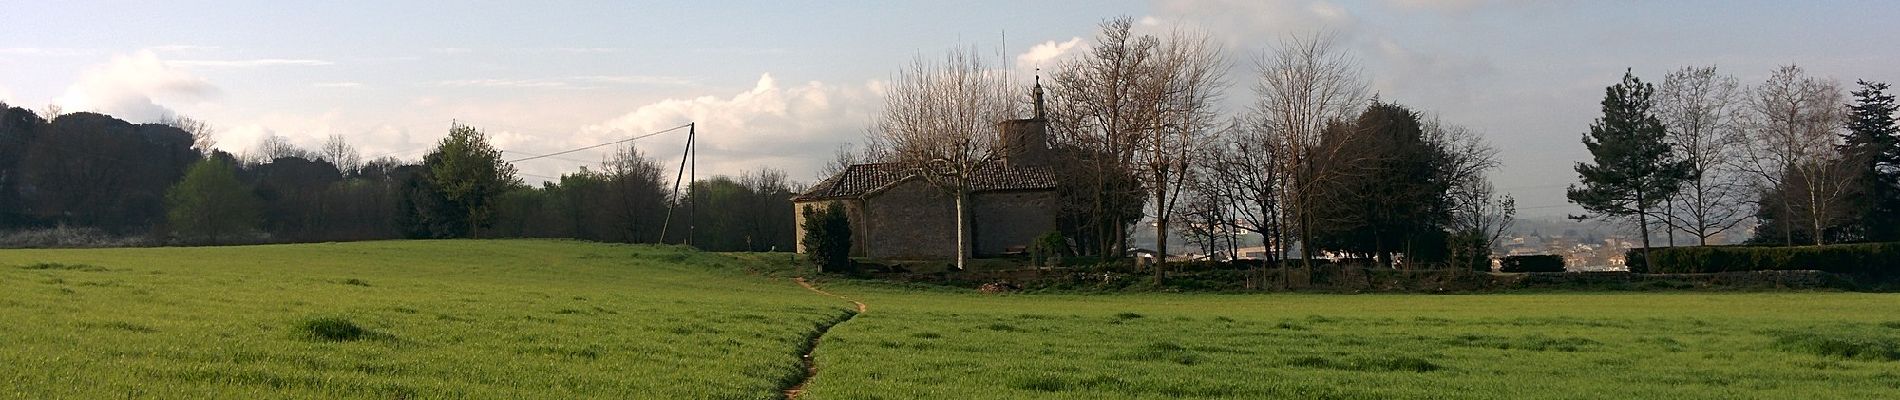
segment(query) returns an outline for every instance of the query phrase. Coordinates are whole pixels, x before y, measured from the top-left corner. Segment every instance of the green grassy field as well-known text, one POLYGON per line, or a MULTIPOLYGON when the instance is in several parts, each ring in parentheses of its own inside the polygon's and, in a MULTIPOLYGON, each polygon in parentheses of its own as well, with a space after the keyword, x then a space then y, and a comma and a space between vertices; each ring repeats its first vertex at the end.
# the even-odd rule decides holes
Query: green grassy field
POLYGON ((828 290, 867 302, 871 310, 832 330, 816 353, 824 368, 811 387, 813 398, 1148 398, 1473 399, 1900 398, 1900 295, 1846 293, 1732 294, 1339 295, 1212 295, 992 296, 944 293, 926 295, 868 285, 833 284, 828 290))
POLYGON ((421 241, 206 248, 0 251, 0 398, 750 398, 776 398, 784 381, 802 378, 803 366, 796 354, 815 324, 841 317, 848 304, 815 295, 788 282, 745 275, 735 259, 674 249, 551 241, 421 241), (326 328, 307 325, 324 318, 342 318, 368 331, 351 337, 326 328))
MULTIPOLYGON (((815 326, 849 316, 847 302, 806 291, 785 278, 747 272, 784 268, 785 256, 699 254, 672 248, 552 241, 417 241, 210 248, 0 251, 0 398, 779 398, 779 390, 803 377, 799 355, 815 326)), ((819 280, 827 291, 866 302, 870 310, 830 329, 816 353, 819 372, 800 399, 1013 398, 1340 398, 1345 399, 1900 398, 1900 295, 1851 293, 1637 293, 1470 295, 1225 295, 1219 294, 985 295, 953 290, 917 290, 857 281, 819 280)))

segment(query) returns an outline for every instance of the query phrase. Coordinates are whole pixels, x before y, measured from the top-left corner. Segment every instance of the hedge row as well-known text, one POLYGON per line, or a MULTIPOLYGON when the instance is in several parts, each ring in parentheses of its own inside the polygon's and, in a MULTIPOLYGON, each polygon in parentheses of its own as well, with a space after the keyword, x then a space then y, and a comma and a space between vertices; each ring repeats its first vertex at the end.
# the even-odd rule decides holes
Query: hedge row
POLYGON ((1519 255, 1517 256, 1508 256, 1501 259, 1499 268, 1500 272, 1565 272, 1565 261, 1560 255, 1519 255))
POLYGON ((1648 255, 1654 260, 1645 260, 1641 248, 1631 249, 1626 255, 1626 263, 1632 272, 1661 273, 1707 273, 1737 271, 1791 270, 1816 270, 1844 274, 1871 276, 1889 276, 1900 275, 1900 243, 1863 243, 1855 244, 1785 247, 1733 246, 1711 246, 1652 248, 1648 255))

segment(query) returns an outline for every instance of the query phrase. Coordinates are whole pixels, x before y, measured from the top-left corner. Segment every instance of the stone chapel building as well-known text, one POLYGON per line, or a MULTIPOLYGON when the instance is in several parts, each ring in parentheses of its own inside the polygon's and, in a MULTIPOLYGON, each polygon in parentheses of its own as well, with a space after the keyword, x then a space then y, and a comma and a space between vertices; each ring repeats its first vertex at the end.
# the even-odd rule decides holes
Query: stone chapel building
MULTIPOLYGON (((804 252, 803 211, 806 207, 828 207, 831 202, 843 202, 852 232, 851 256, 887 259, 951 259, 956 255, 956 222, 954 197, 930 185, 902 163, 854 164, 793 199, 799 252, 804 252)), ((972 190, 967 202, 972 254, 978 257, 995 256, 1024 251, 1037 237, 1055 230, 1059 202, 1053 165, 1055 157, 1049 145, 1040 84, 1033 88, 1034 117, 998 122, 998 137, 1002 152, 1000 160, 977 171, 972 181, 972 190)))

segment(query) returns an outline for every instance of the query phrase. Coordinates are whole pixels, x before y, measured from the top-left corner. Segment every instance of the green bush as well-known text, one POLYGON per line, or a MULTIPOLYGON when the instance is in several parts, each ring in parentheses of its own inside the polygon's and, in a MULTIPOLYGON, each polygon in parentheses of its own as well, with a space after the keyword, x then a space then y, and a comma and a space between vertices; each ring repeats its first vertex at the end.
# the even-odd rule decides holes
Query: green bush
MULTIPOLYGON (((1655 273, 1708 273, 1742 271, 1797 270, 1816 270, 1834 273, 1880 277, 1900 276, 1900 243, 1864 243, 1834 245, 1782 247, 1736 246, 1709 246, 1658 248, 1650 250, 1649 259, 1632 262, 1632 271, 1655 273)), ((1640 253, 1640 249, 1635 249, 1632 254, 1640 253)))
POLYGON ((1563 258, 1558 255, 1520 255, 1503 257, 1500 267, 1500 272, 1565 272, 1565 264, 1563 258))
POLYGON ((314 340, 336 342, 357 340, 364 337, 368 331, 346 319, 337 317, 317 317, 304 320, 298 324, 297 329, 302 335, 314 340))
POLYGON ((843 273, 853 272, 852 262, 848 256, 851 248, 852 232, 843 203, 834 201, 822 208, 809 206, 803 208, 804 249, 812 261, 819 266, 820 272, 843 273))
POLYGON ((1031 256, 1034 265, 1040 267, 1047 266, 1052 268, 1061 262, 1051 263, 1052 259, 1059 260, 1068 253, 1066 240, 1060 232, 1052 231, 1037 237, 1028 250, 1031 256))

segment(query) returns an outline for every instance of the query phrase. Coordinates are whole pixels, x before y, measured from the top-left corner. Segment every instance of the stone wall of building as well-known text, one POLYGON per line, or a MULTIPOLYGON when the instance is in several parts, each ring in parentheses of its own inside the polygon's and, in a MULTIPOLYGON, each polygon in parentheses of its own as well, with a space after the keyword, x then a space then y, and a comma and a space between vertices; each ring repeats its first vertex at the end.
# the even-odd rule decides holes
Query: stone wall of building
POLYGON ((952 197, 922 181, 913 179, 898 184, 882 192, 873 194, 868 198, 862 215, 867 232, 858 243, 864 247, 864 256, 883 259, 935 259, 954 258, 956 233, 954 201, 952 197))
MULTIPOLYGON (((950 259, 955 257, 955 203, 952 197, 920 180, 910 180, 864 199, 828 200, 797 203, 796 215, 798 250, 804 252, 803 207, 826 207, 832 202, 843 202, 852 227, 853 239, 852 256, 886 259, 950 259)), ((1027 247, 1037 237, 1054 229, 1058 200, 1054 190, 986 192, 973 194, 970 199, 971 236, 974 256, 994 256, 1006 253, 1013 247, 1027 247)))
POLYGON ((1012 247, 1026 248, 1038 237, 1055 229, 1058 203, 1056 191, 1052 190, 985 192, 972 195, 974 205, 971 216, 974 221, 975 252, 979 256, 991 256, 1004 254, 1012 247))

